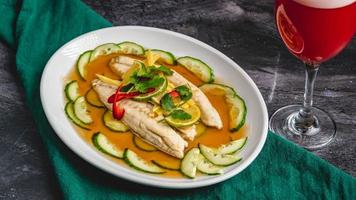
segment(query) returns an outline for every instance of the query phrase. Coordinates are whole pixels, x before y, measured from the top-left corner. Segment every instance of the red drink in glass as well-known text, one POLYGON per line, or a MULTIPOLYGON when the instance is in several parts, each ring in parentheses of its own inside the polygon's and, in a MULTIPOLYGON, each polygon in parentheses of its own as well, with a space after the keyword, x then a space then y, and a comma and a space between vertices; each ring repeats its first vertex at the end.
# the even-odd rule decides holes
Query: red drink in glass
POLYGON ((335 56, 344 48, 354 35, 356 30, 356 0, 276 0, 275 15, 278 31, 283 41, 290 52, 305 63, 306 80, 305 85, 304 100, 302 105, 291 105, 285 106, 279 109, 271 116, 269 126, 270 130, 307 149, 316 149, 321 148, 330 143, 336 137, 336 127, 335 122, 327 112, 319 108, 313 107, 313 95, 315 79, 321 63, 335 56))
POLYGON ((275 14, 277 27, 281 37, 289 50, 293 54, 303 61, 309 64, 318 64, 331 58, 338 54, 348 43, 355 33, 356 29, 356 0, 276 0, 276 10, 275 14))

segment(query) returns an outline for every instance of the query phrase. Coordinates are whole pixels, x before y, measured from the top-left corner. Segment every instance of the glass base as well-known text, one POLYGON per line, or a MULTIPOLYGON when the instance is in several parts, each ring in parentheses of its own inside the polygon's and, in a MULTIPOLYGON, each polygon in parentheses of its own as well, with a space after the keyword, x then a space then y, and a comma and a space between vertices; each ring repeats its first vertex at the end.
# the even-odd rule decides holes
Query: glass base
POLYGON ((313 150, 321 148, 331 142, 336 135, 336 126, 334 121, 327 112, 314 107, 313 106, 311 110, 314 116, 311 124, 305 126, 305 125, 296 123, 296 119, 298 118, 299 110, 303 107, 300 105, 289 105, 279 109, 272 115, 270 119, 269 126, 270 130, 303 147, 310 150, 313 150))

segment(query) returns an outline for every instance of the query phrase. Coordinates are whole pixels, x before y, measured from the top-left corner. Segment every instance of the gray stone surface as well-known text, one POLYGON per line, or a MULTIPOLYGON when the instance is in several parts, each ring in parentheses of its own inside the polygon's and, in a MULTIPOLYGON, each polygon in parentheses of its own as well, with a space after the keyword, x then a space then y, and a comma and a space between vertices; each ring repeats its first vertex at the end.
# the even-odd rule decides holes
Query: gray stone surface
MULTIPOLYGON (((209 44, 226 54, 239 64, 252 78, 256 82, 264 97, 270 114, 281 106, 302 101, 304 76, 303 65, 286 50, 279 38, 274 25, 273 10, 273 1, 241 0, 231 1, 227 0, 217 1, 210 0, 176 1, 171 0, 167 1, 147 0, 143 1, 112 1, 84 0, 87 4, 115 25, 141 25, 158 27, 168 29, 189 35, 209 44)), ((14 60, 14 52, 0 42, 0 108, 3 112, 0 116, 0 199, 61 199, 60 193, 42 143, 29 113, 23 102, 23 86, 19 83, 19 79, 16 75, 14 60)), ((315 97, 315 105, 329 111, 337 123, 338 133, 336 140, 327 147, 314 153, 350 174, 356 176, 356 61, 356 40, 353 40, 349 46, 337 57, 322 65, 320 72, 317 78, 315 97)))

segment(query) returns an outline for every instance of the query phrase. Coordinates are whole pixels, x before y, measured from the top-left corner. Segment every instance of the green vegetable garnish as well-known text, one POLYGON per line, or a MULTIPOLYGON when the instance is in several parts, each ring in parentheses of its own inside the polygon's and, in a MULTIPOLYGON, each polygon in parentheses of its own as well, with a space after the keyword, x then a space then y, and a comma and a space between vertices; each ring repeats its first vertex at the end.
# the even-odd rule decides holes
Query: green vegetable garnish
POLYGON ((171 112, 170 116, 174 119, 187 120, 192 118, 192 116, 186 112, 180 109, 176 110, 175 110, 171 112))
POLYGON ((170 111, 175 108, 175 105, 172 98, 168 92, 167 94, 166 94, 161 98, 160 103, 163 109, 167 111, 170 111))
POLYGON ((131 81, 134 85, 136 90, 142 93, 146 93, 149 88, 155 88, 159 86, 164 82, 164 78, 159 76, 154 76, 151 78, 144 77, 140 76, 133 76, 131 80, 131 81))
POLYGON ((135 85, 131 83, 128 84, 122 87, 120 91, 123 92, 127 92, 135 85))
POLYGON ((174 89, 179 93, 179 95, 182 101, 187 101, 192 98, 192 93, 190 89, 191 88, 186 87, 188 86, 183 85, 181 86, 179 86, 174 89))
POLYGON ((162 65, 158 67, 152 66, 150 66, 146 67, 147 73, 152 74, 158 74, 156 73, 161 72, 165 75, 169 76, 173 74, 173 71, 167 67, 162 65))
POLYGON ((166 75, 171 76, 173 73, 173 71, 167 67, 162 65, 157 68, 156 69, 156 70, 161 72, 166 75))

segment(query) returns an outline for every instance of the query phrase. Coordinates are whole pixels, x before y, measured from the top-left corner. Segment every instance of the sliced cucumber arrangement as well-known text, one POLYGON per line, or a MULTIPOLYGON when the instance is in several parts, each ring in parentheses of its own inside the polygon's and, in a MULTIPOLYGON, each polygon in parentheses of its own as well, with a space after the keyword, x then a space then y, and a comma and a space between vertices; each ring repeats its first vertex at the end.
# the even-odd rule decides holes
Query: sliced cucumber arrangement
POLYGON ((193 148, 187 152, 183 159, 181 163, 181 167, 180 169, 183 174, 190 178, 195 178, 197 169, 198 159, 198 158, 200 154, 200 150, 197 148, 193 148))
POLYGON ((180 163, 174 163, 166 161, 154 160, 152 162, 162 168, 170 170, 180 170, 180 163))
POLYGON ((90 61, 91 56, 92 52, 90 49, 89 51, 87 51, 80 55, 78 59, 76 67, 77 67, 77 70, 80 76, 83 80, 86 80, 86 67, 87 65, 90 61))
POLYGON ((103 121, 105 126, 109 128, 110 130, 120 132, 125 132, 129 130, 128 126, 127 126, 122 122, 121 121, 114 118, 112 112, 108 110, 104 113, 103 117, 103 121))
POLYGON ((222 154, 231 154, 236 152, 243 148, 247 141, 247 137, 236 140, 230 142, 230 143, 223 145, 218 148, 218 152, 222 154))
POLYGON ((91 105, 95 107, 101 108, 105 107, 104 105, 99 98, 99 97, 92 87, 91 89, 86 92, 85 97, 86 101, 91 105))
POLYGON ((204 157, 203 155, 199 154, 197 163, 197 169, 201 172, 205 174, 212 175, 216 175, 223 174, 223 168, 215 165, 213 164, 204 157))
MULTIPOLYGON (((203 92, 224 97, 228 108, 229 122, 228 127, 231 133, 238 131, 245 124, 247 112, 245 101, 231 87, 221 84, 214 83, 214 73, 212 68, 206 63, 199 59, 188 56, 177 58, 170 52, 158 49, 146 49, 139 44, 129 41, 125 41, 118 44, 112 43, 103 44, 80 55, 75 66, 80 77, 66 84, 64 91, 68 101, 64 109, 67 116, 75 125, 87 130, 91 128, 99 128, 104 125, 113 132, 126 132, 130 130, 128 126, 121 121, 114 118, 111 110, 103 110, 102 119, 102 124, 93 123, 95 113, 108 105, 106 101, 102 101, 97 92, 88 85, 89 79, 96 78, 106 83, 120 88, 116 95, 120 95, 120 100, 127 99, 149 102, 153 104, 152 112, 147 115, 152 118, 160 118, 159 123, 163 123, 180 132, 185 127, 192 126, 196 128, 196 138, 211 130, 200 121, 201 115, 201 108, 191 99, 193 95, 191 89, 182 85, 175 85, 169 82, 172 71, 164 66, 174 66, 178 64, 189 71, 204 83, 200 88, 203 92), (124 73, 119 73, 122 80, 116 80, 115 76, 109 74, 105 71, 101 71, 94 77, 90 62, 94 61, 94 65, 100 64, 102 58, 105 62, 116 56, 119 56, 115 63, 125 64, 124 73), (85 95, 80 93, 84 85, 87 89, 85 95), (87 84, 83 84, 87 80, 87 84)), ((183 159, 172 159, 155 157, 159 149, 155 142, 147 142, 134 132, 132 137, 126 133, 117 133, 115 139, 101 130, 97 130, 90 133, 92 145, 99 151, 114 158, 121 159, 131 167, 143 172, 154 174, 162 174, 168 172, 180 173, 192 179, 202 174, 217 175, 224 173, 224 167, 237 163, 242 159, 238 154, 247 142, 247 137, 231 141, 218 147, 210 147, 203 144, 190 143, 183 159), (129 149, 120 145, 122 149, 109 139, 119 140, 133 147, 129 149)), ((100 92, 106 92, 105 88, 96 88, 100 92)), ((185 150, 179 146, 180 153, 185 150)), ((173 145, 168 140, 163 142, 173 145)), ((110 61, 109 68, 114 63, 110 61)), ((204 135, 201 139, 206 139, 204 135)))
POLYGON ((129 149, 125 149, 124 154, 124 159, 129 165, 138 170, 145 172, 156 174, 160 174, 165 173, 165 170, 152 163, 148 162, 141 158, 133 151, 129 149))
POLYGON ((188 56, 184 56, 186 57, 181 57, 177 59, 177 62, 184 67, 190 71, 194 74, 201 80, 204 82, 209 83, 213 82, 214 80, 214 74, 212 68, 202 61, 196 58, 195 58, 188 56))
POLYGON ((160 58, 157 60, 163 63, 169 64, 170 65, 174 65, 176 64, 176 60, 175 56, 171 53, 170 52, 157 49, 151 49, 151 52, 156 54, 160 55, 160 58))
POLYGON ((157 148, 150 144, 149 144, 138 137, 136 136, 133 137, 133 142, 137 148, 141 149, 141 150, 150 152, 158 150, 157 149, 157 148))
POLYGON ((199 148, 202 155, 208 160, 212 163, 219 166, 228 166, 238 162, 242 159, 238 156, 227 154, 223 154, 216 149, 208 147, 202 144, 199 144, 199 148))
POLYGON ((99 132, 97 133, 95 133, 92 137, 92 141, 95 147, 100 151, 108 155, 112 156, 116 158, 123 158, 124 153, 123 151, 118 149, 112 144, 109 141, 105 135, 99 132))
POLYGON ((134 55, 143 56, 145 52, 144 48, 140 45, 136 43, 127 41, 120 43, 116 46, 119 46, 121 50, 120 51, 121 53, 134 55))
POLYGON ((75 115, 81 122, 85 124, 89 124, 93 122, 93 121, 87 110, 87 105, 84 97, 83 96, 79 96, 74 102, 74 113, 75 115))
POLYGON ((226 99, 226 103, 228 104, 229 108, 229 124, 230 132, 235 132, 239 130, 245 123, 247 113, 247 109, 246 105, 244 101, 241 97, 237 95, 233 88, 230 87, 225 85, 213 83, 209 84, 205 84, 199 87, 205 93, 211 93, 215 95, 225 95, 226 99))
POLYGON ((65 107, 65 112, 68 118, 76 125, 84 129, 89 130, 91 129, 87 126, 87 125, 82 122, 76 117, 74 113, 73 104, 72 102, 68 102, 65 107))
POLYGON ((79 89, 78 82, 75 80, 72 81, 66 84, 65 88, 65 92, 66 96, 69 101, 74 101, 80 96, 79 91, 79 89))
POLYGON ((90 62, 94 60, 98 57, 104 55, 106 55, 114 53, 118 53, 120 51, 120 47, 116 45, 113 43, 106 43, 108 44, 104 44, 97 47, 92 51, 90 58, 90 62))

